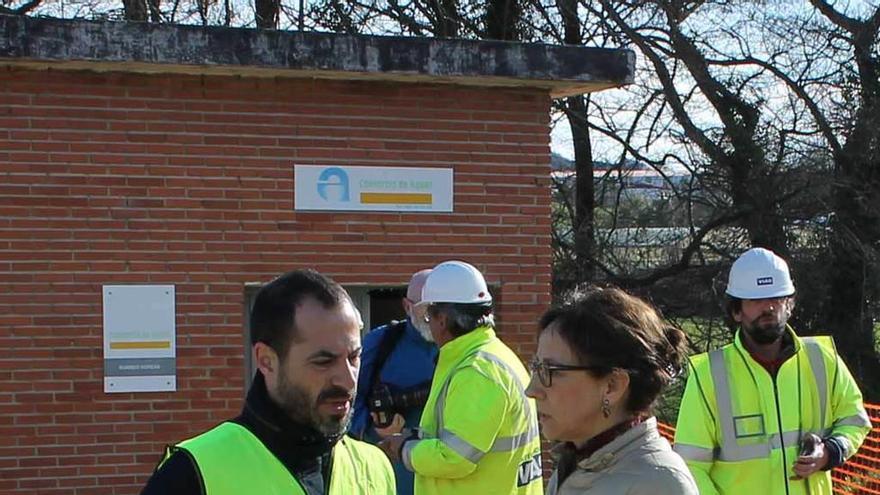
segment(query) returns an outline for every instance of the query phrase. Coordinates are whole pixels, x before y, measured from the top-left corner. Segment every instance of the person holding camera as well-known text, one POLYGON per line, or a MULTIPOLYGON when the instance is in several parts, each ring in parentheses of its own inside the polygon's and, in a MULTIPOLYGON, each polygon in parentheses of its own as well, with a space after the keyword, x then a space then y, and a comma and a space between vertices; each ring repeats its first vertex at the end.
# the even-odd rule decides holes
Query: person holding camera
MULTIPOLYGON (((418 426, 431 384, 438 352, 423 314, 416 306, 421 300, 422 288, 431 270, 425 269, 414 274, 410 279, 402 305, 407 315, 406 319, 378 327, 365 335, 352 422, 349 432, 351 436, 375 444, 393 433, 413 430, 418 426)), ((413 474, 399 461, 393 464, 395 471, 398 495, 409 495, 413 493, 413 474)))
POLYGON ((856 453, 871 427, 858 386, 837 352, 831 337, 799 337, 787 323, 794 307, 794 288, 787 263, 773 252, 762 248, 754 248, 745 252, 732 264, 727 287, 727 315, 738 327, 734 342, 714 351, 690 358, 690 373, 679 411, 674 448, 686 461, 703 495, 755 493, 798 495, 832 494, 830 469, 839 466, 856 453))

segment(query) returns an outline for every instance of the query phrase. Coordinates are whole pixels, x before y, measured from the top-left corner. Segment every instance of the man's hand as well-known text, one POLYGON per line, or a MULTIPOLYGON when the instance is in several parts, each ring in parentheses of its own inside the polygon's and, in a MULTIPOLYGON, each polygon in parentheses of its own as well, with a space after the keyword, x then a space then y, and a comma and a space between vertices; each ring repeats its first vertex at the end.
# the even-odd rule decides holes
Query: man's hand
POLYGON ((401 447, 406 439, 405 435, 399 434, 393 434, 383 439, 377 444, 386 454, 393 464, 401 461, 400 454, 401 447))
POLYGON ((804 479, 818 471, 822 470, 829 462, 829 453, 824 444, 821 440, 816 443, 812 452, 808 454, 800 455, 793 466, 793 471, 796 475, 791 479, 804 479))
POLYGON ((383 440, 395 434, 401 433, 404 427, 405 419, 399 414, 395 413, 391 423, 388 427, 384 428, 377 427, 378 421, 375 412, 371 413, 375 431, 379 437, 383 440))

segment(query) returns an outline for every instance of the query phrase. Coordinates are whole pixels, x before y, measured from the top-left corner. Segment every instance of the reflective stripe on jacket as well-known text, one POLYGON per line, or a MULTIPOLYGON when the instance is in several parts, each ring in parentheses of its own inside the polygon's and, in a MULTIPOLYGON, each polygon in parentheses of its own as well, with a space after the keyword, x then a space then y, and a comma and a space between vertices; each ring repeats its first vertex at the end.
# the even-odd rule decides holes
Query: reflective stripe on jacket
POLYGON ((745 493, 831 495, 831 479, 828 470, 815 473, 806 480, 792 480, 792 467, 798 455, 800 441, 806 433, 815 433, 821 437, 834 436, 844 445, 846 458, 855 454, 870 429, 870 422, 863 405, 861 393, 846 366, 838 356, 831 337, 798 337, 788 328, 796 352, 780 366, 775 379, 745 350, 738 331, 733 343, 711 352, 694 356, 690 361, 690 372, 679 412, 674 448, 687 462, 703 495, 745 493))
POLYGON ((524 391, 529 379, 528 373, 516 354, 497 338, 490 327, 480 327, 445 344, 441 349, 430 393, 420 424, 421 440, 405 442, 403 450, 403 462, 415 472, 415 495, 448 494, 462 495, 475 494, 503 494, 538 495, 542 493, 541 447, 534 401, 525 397, 524 391))
MULTIPOLYGON (((264 495, 305 495, 305 491, 299 482, 281 462, 249 430, 233 422, 224 422, 211 430, 179 444, 166 452, 166 459, 178 448, 189 452, 196 464, 203 481, 206 495, 237 495, 249 493, 264 495)), ((333 448, 333 458, 329 494, 334 495, 371 494, 390 495, 395 494, 395 482, 392 468, 385 454, 376 447, 344 436, 333 448)))

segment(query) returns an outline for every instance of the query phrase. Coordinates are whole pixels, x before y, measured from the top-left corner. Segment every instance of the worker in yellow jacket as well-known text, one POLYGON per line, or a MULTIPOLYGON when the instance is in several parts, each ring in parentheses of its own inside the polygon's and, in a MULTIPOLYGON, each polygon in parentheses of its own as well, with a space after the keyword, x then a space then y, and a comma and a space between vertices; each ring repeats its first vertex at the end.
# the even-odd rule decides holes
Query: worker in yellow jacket
POLYGON ((400 458, 406 467, 415 473, 414 495, 448 494, 461 495, 509 494, 542 495, 541 447, 534 401, 523 394, 530 377, 519 358, 495 335, 490 294, 483 276, 475 267, 461 261, 448 261, 435 267, 425 282, 420 305, 433 337, 440 349, 439 357, 428 400, 417 432, 392 435, 380 444, 393 460, 400 458))
POLYGON ((690 359, 690 373, 679 412, 674 449, 685 459, 703 495, 725 494, 822 495, 832 493, 830 469, 842 464, 857 451, 871 427, 859 389, 848 369, 837 354, 831 337, 798 337, 787 323, 794 305, 794 288, 786 262, 769 250, 756 248, 746 252, 736 260, 731 269, 727 288, 729 317, 739 325, 734 342, 717 350, 690 359))

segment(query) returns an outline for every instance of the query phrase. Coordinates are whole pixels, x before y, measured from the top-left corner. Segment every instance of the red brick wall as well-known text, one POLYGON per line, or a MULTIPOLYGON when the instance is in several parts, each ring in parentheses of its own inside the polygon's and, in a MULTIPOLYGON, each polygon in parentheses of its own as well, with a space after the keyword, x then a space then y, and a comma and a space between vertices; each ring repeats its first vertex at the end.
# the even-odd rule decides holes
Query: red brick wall
POLYGON ((0 493, 137 493, 160 456, 163 445, 184 438, 238 413, 243 395, 243 311, 245 282, 264 282, 291 268, 312 266, 343 283, 404 284, 413 271, 452 257, 474 262, 500 290, 499 324, 501 336, 526 355, 534 346, 534 320, 549 301, 550 279, 548 157, 548 96, 539 91, 367 82, 88 73, 3 69, 0 82, 0 336, 0 493), (101 284, 176 284, 178 392, 172 393, 103 394, 101 284), (451 214, 363 213, 298 213, 293 211, 293 164, 453 167, 455 171, 455 212, 451 214))

